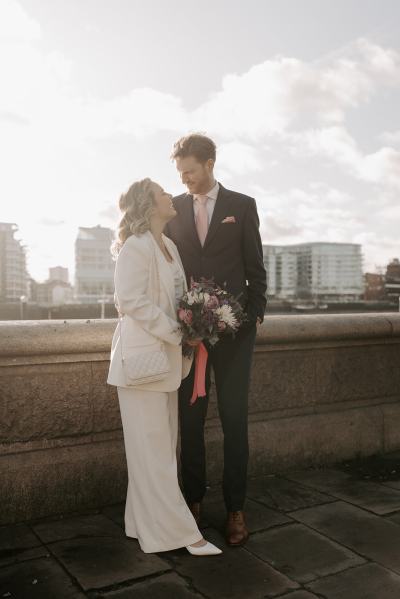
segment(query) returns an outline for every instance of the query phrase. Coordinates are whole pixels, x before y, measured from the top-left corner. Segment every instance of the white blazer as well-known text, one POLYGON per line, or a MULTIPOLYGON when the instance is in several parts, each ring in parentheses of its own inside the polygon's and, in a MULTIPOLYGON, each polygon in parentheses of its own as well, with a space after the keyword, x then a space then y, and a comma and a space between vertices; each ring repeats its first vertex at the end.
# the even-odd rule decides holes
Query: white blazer
MULTIPOLYGON (((181 334, 177 321, 175 302, 175 286, 172 271, 168 263, 150 231, 138 236, 132 235, 125 241, 118 255, 115 270, 115 299, 120 312, 123 316, 114 333, 112 341, 110 365, 107 382, 111 385, 153 391, 169 392, 178 389, 182 380, 189 372, 192 361, 182 357, 181 334), (136 386, 127 385, 122 365, 120 325, 122 329, 122 341, 124 357, 129 357, 129 349, 136 349, 154 343, 155 338, 164 342, 171 370, 163 380, 136 386), (157 269, 159 277, 157 281, 157 269)), ((178 251, 173 241, 163 235, 163 240, 172 256, 180 266, 185 291, 187 287, 183 268, 178 251)))

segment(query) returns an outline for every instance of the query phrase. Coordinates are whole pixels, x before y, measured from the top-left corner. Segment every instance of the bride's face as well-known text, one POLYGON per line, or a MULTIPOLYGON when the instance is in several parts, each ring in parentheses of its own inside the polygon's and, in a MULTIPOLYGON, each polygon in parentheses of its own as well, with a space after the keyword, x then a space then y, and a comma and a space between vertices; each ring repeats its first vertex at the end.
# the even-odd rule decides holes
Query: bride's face
POLYGON ((153 182, 152 185, 152 190, 154 195, 155 203, 155 209, 154 216, 158 217, 162 221, 167 222, 173 218, 176 214, 176 211, 173 205, 172 200, 172 195, 163 190, 161 186, 153 182))

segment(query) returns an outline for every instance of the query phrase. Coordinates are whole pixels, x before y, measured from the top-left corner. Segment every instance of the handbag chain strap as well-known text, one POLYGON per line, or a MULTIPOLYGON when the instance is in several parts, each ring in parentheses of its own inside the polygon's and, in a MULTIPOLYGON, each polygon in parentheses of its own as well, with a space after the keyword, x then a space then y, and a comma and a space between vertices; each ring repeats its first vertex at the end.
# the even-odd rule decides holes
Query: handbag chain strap
MULTIPOLYGON (((153 262, 153 267, 152 272, 155 274, 156 280, 158 303, 160 302, 161 291, 160 288, 160 280, 158 266, 157 258, 154 243, 156 243, 154 239, 153 244, 153 249, 152 260, 151 265, 153 262)), ((119 317, 120 341, 120 345, 121 361, 124 362, 123 352, 122 347, 122 316, 119 317)), ((153 282, 150 277, 150 275, 153 273, 149 272, 149 287, 151 288, 151 298, 154 304, 154 293, 152 292, 153 286, 153 282)))

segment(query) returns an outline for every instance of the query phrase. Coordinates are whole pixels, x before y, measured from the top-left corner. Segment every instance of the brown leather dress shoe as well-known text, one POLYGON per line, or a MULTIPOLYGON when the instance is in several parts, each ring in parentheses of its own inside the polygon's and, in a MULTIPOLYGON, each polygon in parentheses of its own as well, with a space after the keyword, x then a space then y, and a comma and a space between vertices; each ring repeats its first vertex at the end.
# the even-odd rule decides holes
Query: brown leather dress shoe
POLYGON ((200 524, 201 512, 201 503, 199 502, 192 502, 194 503, 189 503, 188 506, 196 522, 197 526, 201 525, 200 524))
POLYGON ((226 541, 228 545, 233 546, 241 546, 245 544, 249 537, 249 532, 246 525, 243 511, 233 511, 228 513, 226 528, 226 541))

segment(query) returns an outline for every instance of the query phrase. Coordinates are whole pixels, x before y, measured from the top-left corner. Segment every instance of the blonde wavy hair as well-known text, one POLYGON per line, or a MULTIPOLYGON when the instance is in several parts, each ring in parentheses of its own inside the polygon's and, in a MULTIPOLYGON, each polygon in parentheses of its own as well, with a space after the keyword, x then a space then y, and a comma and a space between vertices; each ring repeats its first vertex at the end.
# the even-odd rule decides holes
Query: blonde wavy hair
POLYGON ((115 259, 127 238, 133 235, 141 235, 150 229, 150 220, 154 210, 155 204, 154 194, 151 186, 153 182, 150 178, 146 178, 135 182, 131 185, 126 193, 121 195, 119 201, 119 208, 123 214, 117 230, 117 238, 111 246, 111 251, 115 259))

